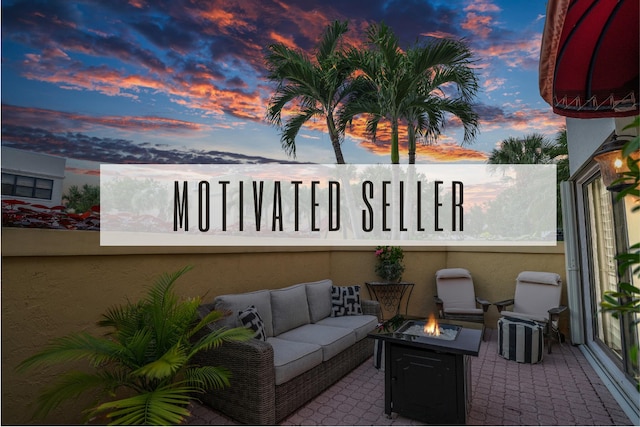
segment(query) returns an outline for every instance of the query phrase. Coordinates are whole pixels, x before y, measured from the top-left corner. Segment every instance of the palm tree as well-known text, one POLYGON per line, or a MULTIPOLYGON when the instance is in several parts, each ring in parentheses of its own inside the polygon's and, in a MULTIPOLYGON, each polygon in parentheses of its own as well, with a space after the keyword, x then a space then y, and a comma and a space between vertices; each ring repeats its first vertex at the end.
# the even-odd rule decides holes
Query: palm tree
POLYGON ((269 46, 269 53, 265 56, 269 73, 268 78, 278 83, 277 89, 269 104, 266 117, 269 122, 282 128, 282 111, 289 103, 296 103, 297 111, 287 120, 282 129, 281 144, 287 154, 295 157, 296 153, 295 139, 302 126, 311 119, 321 117, 325 120, 338 165, 345 163, 341 148, 341 144, 344 134, 337 128, 335 115, 337 107, 350 95, 350 78, 353 68, 346 58, 340 42, 343 34, 348 31, 348 23, 336 21, 329 25, 322 36, 314 57, 310 59, 305 53, 291 49, 280 43, 269 46))
POLYGON ((471 103, 478 89, 478 80, 471 66, 471 50, 462 42, 446 39, 442 39, 427 45, 415 47, 407 51, 407 56, 412 67, 412 72, 423 77, 417 91, 416 102, 411 104, 404 115, 408 128, 408 145, 409 163, 414 165, 416 152, 416 135, 420 134, 428 139, 437 139, 446 125, 446 112, 456 117, 462 122, 464 130, 463 143, 468 143, 475 138, 478 127, 478 115, 473 109, 471 103), (447 96, 443 88, 452 84, 457 92, 457 97, 453 98, 447 96))
POLYGON ((369 50, 351 49, 349 58, 361 73, 352 86, 354 92, 360 91, 359 96, 353 98, 346 106, 341 115, 346 126, 357 114, 368 113, 367 130, 375 138, 379 121, 386 118, 391 124, 391 161, 395 164, 399 163, 399 126, 402 119, 408 124, 410 163, 415 163, 416 132, 434 138, 438 136, 445 124, 445 113, 455 114, 461 121, 465 129, 464 141, 468 142, 474 137, 477 129, 477 115, 472 109, 470 103, 478 89, 477 79, 471 67, 471 52, 463 42, 444 39, 427 44, 414 46, 405 52, 400 48, 398 39, 389 27, 384 24, 372 24, 367 31, 369 50), (443 88, 451 84, 457 92, 456 98, 448 97, 443 88))
POLYGON ((510 137, 502 141, 499 148, 492 150, 487 162, 490 164, 547 164, 552 163, 554 144, 547 139, 543 134, 533 133, 520 138, 510 137))
POLYGON ((74 399, 92 390, 98 391, 98 403, 94 403, 87 411, 88 416, 106 416, 113 424, 140 424, 169 425, 180 424, 189 414, 187 407, 195 394, 229 385, 229 371, 223 367, 197 366, 191 360, 196 353, 220 345, 224 342, 249 339, 254 333, 245 328, 209 330, 206 326, 224 315, 214 310, 200 320, 198 313, 200 298, 180 300, 173 291, 174 282, 190 267, 186 267, 172 274, 165 274, 160 277, 142 301, 109 309, 97 325, 111 329, 106 336, 95 337, 85 332, 77 333, 53 340, 47 348, 22 362, 17 369, 21 370, 63 362, 88 361, 95 369, 91 372, 69 371, 62 374, 58 381, 40 396, 36 416, 43 416, 66 400, 74 399))
POLYGON ((554 163, 557 165, 557 174, 558 182, 565 181, 569 179, 570 174, 568 152, 567 132, 566 127, 562 127, 556 135, 555 139, 555 143, 550 150, 549 155, 554 163))
POLYGON ((562 222, 562 215, 560 193, 559 188, 560 182, 569 179, 569 166, 566 128, 562 128, 558 133, 554 141, 548 140, 544 135, 536 133, 526 135, 520 139, 513 137, 509 137, 501 142, 500 148, 492 150, 488 160, 488 164, 556 164, 557 167, 556 172, 557 177, 556 196, 557 230, 561 231, 563 227, 562 222))

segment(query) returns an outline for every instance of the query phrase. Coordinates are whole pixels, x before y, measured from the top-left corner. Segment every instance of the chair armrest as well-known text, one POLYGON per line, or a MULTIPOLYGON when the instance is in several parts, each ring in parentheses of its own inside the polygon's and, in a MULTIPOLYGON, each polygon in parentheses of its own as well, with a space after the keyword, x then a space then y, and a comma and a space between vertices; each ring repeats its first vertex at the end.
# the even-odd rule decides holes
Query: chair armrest
POLYGON ((478 297, 476 297, 476 302, 482 306, 483 310, 483 312, 487 312, 489 307, 491 304, 490 302, 484 299, 482 299, 478 297))
POLYGON ((381 318, 381 313, 380 302, 373 300, 361 300, 361 306, 363 314, 376 316, 380 320, 381 318))
POLYGON ((497 306, 497 309, 499 313, 503 311, 507 306, 515 304, 514 303, 514 299, 509 299, 497 302, 496 302, 493 304, 497 306))
POLYGON ((444 318, 444 303, 442 299, 440 299, 437 295, 435 296, 434 297, 434 301, 436 305, 438 312, 438 317, 440 318, 444 318))
POLYGON ((559 306, 548 310, 549 316, 549 320, 550 322, 554 322, 558 320, 560 316, 560 314, 566 310, 568 308, 565 306, 559 306))
POLYGON ((550 309, 549 311, 548 311, 550 315, 556 315, 561 313, 565 311, 568 308, 565 306, 561 306, 550 309))

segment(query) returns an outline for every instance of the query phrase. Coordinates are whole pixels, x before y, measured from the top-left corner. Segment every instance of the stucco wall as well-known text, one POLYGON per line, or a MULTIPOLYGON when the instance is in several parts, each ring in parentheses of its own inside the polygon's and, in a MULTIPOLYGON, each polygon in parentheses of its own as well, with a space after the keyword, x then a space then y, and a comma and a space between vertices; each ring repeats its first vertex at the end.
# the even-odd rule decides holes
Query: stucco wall
MULTIPOLYGON (((2 424, 19 424, 43 422, 29 419, 33 411, 28 407, 42 387, 55 378, 56 370, 34 371, 24 374, 14 372, 17 364, 43 347, 49 339, 77 331, 96 332, 95 323, 107 308, 126 301, 138 299, 160 273, 174 271, 190 264, 195 268, 182 277, 176 291, 186 296, 202 295, 206 302, 221 294, 282 287, 300 282, 330 278, 338 285, 361 284, 369 280, 375 280, 373 247, 353 248, 197 248, 104 248, 99 246, 99 232, 19 229, 3 228, 2 236, 2 424)), ((425 317, 434 310, 435 270, 448 267, 464 267, 472 271, 477 294, 493 302, 512 296, 516 274, 523 270, 554 271, 565 277, 563 245, 550 248, 407 248, 405 252, 406 270, 402 280, 416 283, 409 305, 409 314, 425 317)), ((80 400, 54 412, 44 422, 52 424, 80 423, 80 400)), ((489 327, 494 326, 498 316, 495 307, 491 307, 486 320, 489 327)), ((566 291, 562 298, 566 304, 566 291)))

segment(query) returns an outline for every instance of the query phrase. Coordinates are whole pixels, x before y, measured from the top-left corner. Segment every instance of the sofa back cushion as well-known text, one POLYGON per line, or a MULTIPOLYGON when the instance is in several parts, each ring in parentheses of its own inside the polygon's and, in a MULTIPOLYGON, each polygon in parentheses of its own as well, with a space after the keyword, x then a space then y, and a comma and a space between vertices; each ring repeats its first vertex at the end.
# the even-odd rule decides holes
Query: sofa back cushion
POLYGON ((326 279, 320 281, 305 283, 309 310, 309 314, 311 323, 315 323, 323 319, 331 316, 332 306, 331 295, 331 291, 333 283, 331 279, 326 279))
POLYGON ((253 305, 264 322, 264 330, 267 337, 274 336, 272 312, 271 299, 269 290, 263 290, 259 291, 251 292, 240 294, 232 294, 219 296, 214 299, 214 309, 221 311, 229 311, 230 315, 219 322, 215 322, 220 326, 235 327, 240 327, 244 326, 238 316, 239 312, 244 310, 253 305))
POLYGON ((302 325, 310 323, 310 319, 307 299, 306 284, 298 284, 289 287, 270 291, 271 295, 271 302, 273 325, 273 336, 277 336, 282 333, 302 325))

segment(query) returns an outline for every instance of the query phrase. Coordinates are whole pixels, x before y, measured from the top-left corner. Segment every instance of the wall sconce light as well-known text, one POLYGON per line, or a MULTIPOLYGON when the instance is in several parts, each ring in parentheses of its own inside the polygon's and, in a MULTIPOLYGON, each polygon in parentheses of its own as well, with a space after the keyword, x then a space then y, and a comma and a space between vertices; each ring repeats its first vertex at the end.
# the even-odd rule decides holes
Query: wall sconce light
MULTIPOLYGON (((614 185, 611 184, 618 179, 622 178, 622 174, 629 171, 626 161, 622 156, 622 149, 628 141, 626 138, 632 138, 632 136, 626 135, 621 135, 624 139, 619 139, 615 132, 594 154, 594 159, 598 164, 604 184, 609 191, 614 192, 618 192, 631 185, 631 180, 628 182, 620 182, 614 185)), ((636 152, 631 154, 632 159, 639 159, 640 153, 636 152)))

